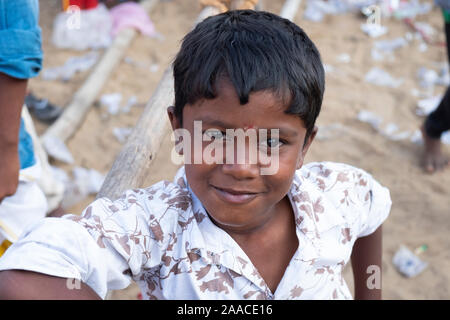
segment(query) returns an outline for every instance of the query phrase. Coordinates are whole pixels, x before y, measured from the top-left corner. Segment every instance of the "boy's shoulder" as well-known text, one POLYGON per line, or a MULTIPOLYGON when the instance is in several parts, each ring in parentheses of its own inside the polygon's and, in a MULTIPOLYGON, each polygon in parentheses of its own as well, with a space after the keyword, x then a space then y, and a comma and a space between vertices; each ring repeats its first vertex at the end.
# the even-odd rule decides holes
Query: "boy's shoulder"
POLYGON ((347 164, 331 162, 313 162, 305 165, 297 171, 294 181, 292 196, 300 211, 304 211, 306 217, 313 217, 308 220, 315 221, 312 225, 320 231, 328 230, 337 225, 347 225, 352 227, 346 231, 359 235, 368 234, 383 221, 384 221, 389 213, 391 201, 388 189, 380 185, 370 174, 363 170, 347 164))
POLYGON ((336 189, 344 187, 346 188, 365 187, 373 179, 371 175, 362 169, 353 166, 348 164, 333 162, 312 162, 304 165, 301 169, 297 170, 296 175, 302 182, 306 181, 317 186, 318 189, 324 192, 330 192, 336 189))
POLYGON ((375 182, 371 175, 363 170, 347 164, 331 162, 313 162, 304 165, 301 169, 297 170, 293 184, 292 193, 293 199, 299 203, 300 207, 310 205, 313 211, 324 213, 330 218, 334 215, 354 219, 353 215, 370 207, 373 189, 375 182))

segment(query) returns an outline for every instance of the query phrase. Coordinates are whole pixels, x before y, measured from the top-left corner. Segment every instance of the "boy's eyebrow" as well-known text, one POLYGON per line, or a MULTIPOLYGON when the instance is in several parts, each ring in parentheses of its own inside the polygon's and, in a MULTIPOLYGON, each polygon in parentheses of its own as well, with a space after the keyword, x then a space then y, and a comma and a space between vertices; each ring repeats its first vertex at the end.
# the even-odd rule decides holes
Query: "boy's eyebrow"
MULTIPOLYGON (((210 126, 225 128, 236 129, 235 125, 228 124, 218 119, 205 118, 203 119, 197 119, 194 121, 201 121, 201 122, 210 126)), ((296 137, 298 136, 298 131, 284 127, 279 127, 275 128, 258 128, 261 129, 266 129, 269 134, 271 130, 278 129, 279 131, 279 135, 281 136, 296 137)))

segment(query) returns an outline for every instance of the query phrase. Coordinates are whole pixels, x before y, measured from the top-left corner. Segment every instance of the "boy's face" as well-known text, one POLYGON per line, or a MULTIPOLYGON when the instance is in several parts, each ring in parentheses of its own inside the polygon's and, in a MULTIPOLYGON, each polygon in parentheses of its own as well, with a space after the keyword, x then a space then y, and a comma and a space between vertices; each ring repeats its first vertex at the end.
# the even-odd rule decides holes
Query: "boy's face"
MULTIPOLYGON (((207 164, 204 160, 198 164, 193 161, 185 161, 186 177, 191 188, 200 200, 215 224, 230 233, 245 233, 263 226, 279 208, 279 204, 289 191, 295 171, 301 167, 308 149, 316 133, 316 128, 305 143, 306 128, 299 116, 285 113, 287 106, 270 91, 262 91, 251 93, 247 104, 241 105, 235 90, 230 81, 224 80, 219 82, 217 89, 218 95, 216 99, 203 99, 192 105, 186 105, 183 110, 183 128, 190 133, 190 137, 194 137, 194 121, 201 124, 202 133, 209 129, 213 137, 220 138, 220 132, 226 133, 226 129, 242 129, 246 132, 252 130, 267 129, 267 138, 261 141, 258 134, 257 149, 278 146, 278 154, 271 161, 278 161, 277 170, 271 174, 261 175, 261 169, 268 166, 267 162, 251 161, 248 153, 252 150, 250 140, 246 138, 244 145, 245 157, 238 160, 239 151, 234 152, 234 162, 225 157, 229 143, 218 139, 225 145, 223 154, 224 160, 220 163, 207 164), (271 129, 279 129, 279 142, 271 138, 271 129)), ((168 111, 173 130, 181 128, 179 119, 175 117, 173 107, 169 107, 168 111)), ((213 142, 200 141, 201 151, 213 142)), ((194 140, 191 144, 191 153, 194 157, 194 151, 194 140)), ((235 149, 243 146, 236 143, 231 147, 235 149)))

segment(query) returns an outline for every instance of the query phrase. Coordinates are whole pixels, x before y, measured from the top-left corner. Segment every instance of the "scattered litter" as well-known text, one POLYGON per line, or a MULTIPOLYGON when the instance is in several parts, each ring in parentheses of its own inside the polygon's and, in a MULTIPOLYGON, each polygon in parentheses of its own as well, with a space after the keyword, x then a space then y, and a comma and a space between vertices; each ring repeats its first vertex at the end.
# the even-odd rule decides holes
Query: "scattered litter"
POLYGON ((344 132, 345 128, 342 124, 338 123, 335 123, 327 125, 319 126, 319 129, 315 138, 321 141, 330 139, 334 137, 339 133, 344 132))
POLYGON ((159 65, 155 63, 153 63, 149 65, 143 62, 137 61, 128 56, 124 58, 124 62, 126 63, 142 69, 147 69, 151 72, 157 72, 159 69, 159 65))
POLYGON ((371 125, 374 129, 378 131, 383 120, 381 117, 369 111, 363 110, 362 110, 358 113, 357 118, 359 121, 367 123, 371 125))
POLYGON ((400 19, 410 18, 414 18, 418 15, 422 15, 427 13, 431 11, 432 7, 432 3, 420 3, 419 0, 412 0, 408 1, 399 1, 399 3, 398 7, 394 10, 392 14, 395 18, 400 19))
POLYGON ((414 35, 410 32, 406 32, 405 35, 405 39, 409 42, 413 41, 414 39, 414 35))
POLYGON ((62 140, 56 137, 52 136, 47 136, 43 141, 43 145, 49 156, 53 157, 55 159, 69 164, 73 164, 74 162, 73 156, 65 144, 62 140))
POLYGON ((155 64, 152 64, 150 67, 150 71, 153 72, 153 73, 158 71, 159 69, 159 65, 155 64))
POLYGON ((415 22, 415 27, 419 30, 421 35, 425 36, 425 38, 429 38, 433 37, 436 33, 436 30, 429 24, 425 22, 415 22))
POLYGON ((122 128, 116 127, 114 128, 113 129, 113 133, 114 135, 121 144, 125 143, 127 139, 130 135, 132 133, 133 129, 132 127, 124 127, 122 128))
POLYGON ((439 76, 437 72, 435 70, 424 68, 426 67, 421 67, 417 72, 417 76, 419 80, 419 83, 422 88, 428 88, 432 87, 436 84, 437 84, 439 80, 439 76))
POLYGON ((50 168, 54 178, 58 181, 66 185, 70 182, 70 178, 68 174, 62 169, 58 167, 51 165, 50 164, 50 168))
POLYGON ((441 101, 443 96, 442 95, 438 95, 430 98, 422 99, 417 102, 416 114, 420 116, 426 116, 435 110, 438 106, 441 101))
POLYGON ((378 49, 372 48, 371 51, 371 56, 373 60, 377 61, 381 61, 385 60, 386 56, 391 60, 394 60, 394 58, 392 54, 390 53, 386 54, 377 50, 378 49))
POLYGON ((130 111, 133 106, 137 104, 137 100, 136 96, 131 96, 123 107, 121 107, 121 104, 123 97, 121 93, 112 93, 110 94, 105 94, 100 97, 100 103, 101 105, 106 107, 107 111, 110 115, 116 115, 120 113, 126 113, 130 112, 130 111))
POLYGON ((443 144, 450 145, 450 131, 448 131, 444 132, 441 136, 441 141, 443 144))
POLYGON ((73 180, 66 181, 66 190, 62 202, 62 206, 67 209, 71 207, 84 200, 88 195, 93 194, 97 194, 100 190, 105 178, 105 176, 93 169, 88 169, 80 167, 76 167, 72 169, 72 173, 74 178, 73 180))
POLYGON ((351 58, 349 54, 345 53, 341 53, 343 54, 338 55, 337 60, 342 63, 349 63, 351 62, 351 58))
POLYGON ((372 38, 374 38, 378 37, 387 33, 388 29, 386 26, 382 26, 381 24, 370 23, 366 23, 360 25, 361 30, 372 38))
POLYGON ((395 79, 388 73, 380 68, 374 67, 367 73, 365 77, 365 81, 379 86, 385 86, 393 88, 397 88, 398 87, 403 83, 403 79, 395 79))
POLYGON ((99 56, 99 52, 93 51, 82 56, 69 58, 64 65, 59 67, 47 68, 42 71, 42 78, 45 80, 56 80, 60 79, 64 81, 68 81, 78 72, 83 72, 88 70, 92 67, 97 63, 99 56))
POLYGON ((72 172, 73 173, 75 182, 79 185, 83 185, 83 190, 88 194, 95 194, 99 192, 105 178, 105 176, 93 169, 88 169, 80 167, 75 167, 72 172))
POLYGON ((428 49, 428 45, 425 43, 423 42, 419 44, 418 49, 421 52, 426 52, 428 49))
POLYGON ((135 96, 131 96, 128 100, 125 106, 123 106, 121 111, 122 113, 126 113, 130 112, 131 108, 135 105, 137 104, 137 97, 135 96))
POLYGON ((399 128, 395 123, 390 123, 386 125, 386 126, 381 132, 384 136, 390 139, 390 140, 397 141, 403 140, 409 138, 412 134, 408 131, 398 132, 399 128))
POLYGON ((127 28, 132 28, 136 29, 144 35, 151 37, 163 37, 157 33, 153 24, 144 8, 140 4, 132 2, 125 2, 127 3, 120 4, 114 7, 110 10, 111 17, 113 22, 112 33, 115 37, 122 29, 127 28))
POLYGON ((331 65, 327 64, 323 64, 324 69, 325 73, 333 73, 335 71, 335 67, 331 65))
POLYGON ((54 22, 52 40, 54 45, 59 48, 81 50, 106 48, 111 45, 112 39, 111 33, 112 25, 112 20, 109 12, 104 4, 99 4, 96 8, 88 10, 82 10, 75 12, 66 11, 58 14, 54 22))
POLYGON ((412 252, 407 248, 405 246, 401 245, 399 250, 395 254, 392 261, 394 265, 400 273, 409 278, 416 276, 422 272, 428 265, 428 263, 424 262, 420 259, 412 252))
POLYGON ((432 88, 436 85, 439 85, 447 87, 450 83, 450 78, 448 70, 448 65, 441 67, 439 73, 432 69, 428 69, 424 67, 419 68, 417 73, 417 77, 419 81, 420 87, 428 89, 432 88))
POLYGON ((379 116, 369 111, 362 110, 357 114, 357 119, 362 122, 370 124, 374 130, 390 140, 394 141, 398 141, 402 140, 411 139, 412 143, 412 136, 415 134, 408 131, 399 131, 398 125, 394 123, 389 123, 382 128, 383 119, 379 116))
POLYGON ((119 113, 120 109, 120 104, 122 100, 122 94, 118 93, 113 93, 109 94, 105 94, 101 96, 100 101, 101 105, 106 106, 107 108, 107 112, 112 115, 116 115, 119 113))
POLYGON ((395 59, 393 55, 394 51, 400 48, 404 47, 408 45, 408 41, 403 37, 399 37, 391 40, 386 40, 378 41, 374 42, 374 46, 371 50, 371 55, 373 60, 378 61, 382 61, 388 58, 391 62, 395 59))
POLYGON ((428 249, 428 247, 425 243, 424 245, 422 245, 415 249, 414 253, 417 255, 419 255, 424 252, 428 249))
POLYGON ((402 37, 399 37, 391 40, 387 40, 375 41, 374 44, 374 48, 385 53, 391 53, 396 50, 400 48, 404 47, 408 45, 408 43, 406 39, 402 37))
POLYGON ((322 21, 325 16, 329 14, 334 15, 347 12, 349 8, 348 4, 340 0, 330 0, 326 1, 320 0, 308 0, 306 8, 303 15, 304 19, 309 20, 316 22, 322 21))

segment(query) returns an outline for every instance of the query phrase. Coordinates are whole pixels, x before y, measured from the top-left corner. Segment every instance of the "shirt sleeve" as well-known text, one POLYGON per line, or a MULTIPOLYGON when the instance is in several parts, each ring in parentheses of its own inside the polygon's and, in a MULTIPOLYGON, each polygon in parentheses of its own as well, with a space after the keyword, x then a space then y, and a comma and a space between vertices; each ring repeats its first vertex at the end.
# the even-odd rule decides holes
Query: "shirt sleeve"
POLYGON ((389 216, 392 203, 389 190, 385 187, 384 187, 369 174, 362 170, 358 169, 356 176, 359 178, 355 182, 356 190, 359 194, 359 198, 363 201, 363 209, 358 214, 358 229, 357 238, 368 236, 377 230, 389 216))
POLYGON ((100 297, 104 298, 109 290, 116 290, 126 288, 130 283, 132 277, 140 275, 142 268, 150 268, 158 265, 161 257, 160 248, 155 240, 155 235, 148 226, 149 211, 137 199, 137 195, 135 191, 130 191, 119 200, 113 202, 105 198, 97 200, 87 207, 81 216, 67 215, 61 218, 45 218, 24 232, 18 241, 13 244, 0 259, 0 270, 17 269, 32 271, 60 277, 78 279, 90 286, 100 297))
POLYGON ((37 0, 0 0, 0 72, 19 79, 28 79, 36 76, 42 68, 42 61, 43 59, 41 29, 38 24, 39 14, 39 6, 37 0))
MULTIPOLYGON (((346 164, 330 162, 323 162, 308 164, 305 174, 308 181, 312 182, 315 186, 330 202, 334 206, 339 217, 343 218, 342 223, 346 224, 345 233, 357 238, 366 236, 374 232, 388 217, 392 203, 391 200, 389 190, 374 179, 370 174, 363 170, 346 164)), ((326 220, 332 221, 333 215, 331 210, 326 220)))

